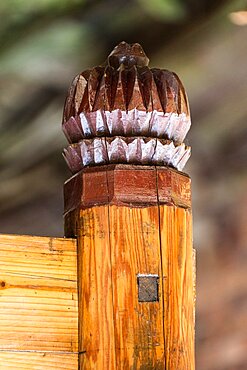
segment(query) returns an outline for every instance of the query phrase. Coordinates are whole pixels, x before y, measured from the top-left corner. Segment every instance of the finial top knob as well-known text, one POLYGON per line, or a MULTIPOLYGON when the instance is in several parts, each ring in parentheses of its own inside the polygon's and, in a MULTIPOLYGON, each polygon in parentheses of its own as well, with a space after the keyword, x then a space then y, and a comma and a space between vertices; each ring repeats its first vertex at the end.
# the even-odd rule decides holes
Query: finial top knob
POLYGON ((135 65, 139 67, 143 67, 148 66, 149 62, 149 60, 140 44, 137 43, 129 44, 123 41, 115 47, 108 57, 107 59, 110 66, 116 69, 118 69, 122 63, 125 67, 129 68, 135 65))

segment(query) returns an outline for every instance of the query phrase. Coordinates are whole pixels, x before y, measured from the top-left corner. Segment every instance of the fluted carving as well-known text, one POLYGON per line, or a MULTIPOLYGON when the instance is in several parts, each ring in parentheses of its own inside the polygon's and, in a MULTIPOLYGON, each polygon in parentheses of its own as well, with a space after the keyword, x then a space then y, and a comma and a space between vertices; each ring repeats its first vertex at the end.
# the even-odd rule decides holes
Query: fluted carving
POLYGON ((64 150, 64 156, 73 174, 84 167, 104 163, 129 163, 167 165, 182 170, 190 155, 190 148, 184 146, 183 141, 191 124, 187 98, 183 85, 175 73, 155 68, 149 69, 148 65, 149 61, 140 45, 120 43, 108 57, 106 64, 83 72, 73 80, 64 108, 63 123, 63 130, 70 144, 74 144, 64 150), (137 149, 133 149, 136 145, 137 149))

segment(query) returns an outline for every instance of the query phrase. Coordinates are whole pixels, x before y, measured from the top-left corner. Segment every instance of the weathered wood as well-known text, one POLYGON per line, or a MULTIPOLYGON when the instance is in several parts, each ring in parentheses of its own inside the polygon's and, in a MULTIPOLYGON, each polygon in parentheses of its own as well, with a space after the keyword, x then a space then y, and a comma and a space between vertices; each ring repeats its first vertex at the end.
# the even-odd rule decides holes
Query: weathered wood
POLYGON ((192 218, 190 210, 177 207, 172 207, 160 206, 160 228, 162 259, 162 266, 164 281, 164 317, 165 339, 165 356, 167 369, 185 370, 186 369, 190 370, 194 369, 194 302, 194 259, 192 245, 192 218))
POLYGON ((111 53, 105 66, 99 66, 83 72, 74 79, 65 102, 63 120, 63 130, 69 142, 73 143, 93 137, 122 136, 130 137, 137 136, 167 138, 177 143, 182 143, 190 127, 191 123, 187 97, 182 83, 176 74, 167 70, 155 68, 150 69, 147 63, 143 64, 143 57, 148 60, 140 44, 128 44, 122 41, 111 53))
POLYGON ((113 297, 115 336, 115 345, 117 364, 116 368, 121 370, 128 369, 164 369, 164 343, 163 320, 163 286, 161 268, 160 244, 159 237, 159 222, 158 207, 137 208, 109 206, 110 234, 111 248, 113 297), (138 302, 138 274, 147 275, 151 274, 160 276, 158 292, 159 300, 155 302, 138 302))
MULTIPOLYGON (((191 182, 190 178, 185 174, 167 167, 119 165, 110 165, 88 168, 75 175, 65 182, 64 189, 64 213, 66 217, 74 209, 91 207, 97 205, 109 204, 126 205, 132 204, 138 207, 161 204, 172 204, 186 208, 191 208, 191 189, 190 191, 191 182)), ((66 229, 66 235, 70 237, 70 233, 66 229)), ((70 222, 66 222, 66 227, 69 227, 70 222)))
POLYGON ((65 199, 69 202, 70 194, 79 194, 77 203, 67 210, 65 218, 65 228, 68 236, 74 235, 78 237, 79 322, 79 335, 80 369, 149 369, 194 370, 194 289, 190 197, 190 180, 187 176, 170 169, 142 168, 136 167, 110 167, 99 171, 91 169, 73 178, 76 184, 76 191, 71 191, 71 187, 65 187, 65 199), (158 301, 147 302, 138 300, 138 275, 158 276, 158 301), (129 182, 130 177, 134 183, 129 182), (150 180, 145 182, 142 178, 150 180))
POLYGON ((114 330, 113 307, 112 278, 111 277, 112 272, 111 261, 111 249, 109 237, 109 226, 108 207, 100 207, 96 208, 92 208, 81 211, 77 219, 78 225, 78 270, 79 292, 79 346, 81 369, 95 369, 99 363, 101 369, 114 369, 116 364, 115 349, 115 335, 114 330))
POLYGON ((169 165, 182 171, 191 154, 191 148, 186 146, 182 142, 179 146, 175 146, 173 141, 149 137, 127 137, 115 136, 114 138, 110 137, 94 138, 81 141, 70 145, 64 150, 63 154, 68 166, 72 173, 77 173, 88 165, 92 166, 102 164, 123 163, 144 165, 146 164, 155 165, 159 164, 164 166, 169 165))
POLYGON ((190 150, 183 142, 191 124, 187 98, 183 85, 175 73, 155 68, 149 70, 148 59, 140 45, 122 42, 110 54, 105 65, 84 72, 74 80, 65 104, 63 120, 63 130, 70 144, 64 151, 65 159, 74 176, 65 183, 64 192, 65 235, 78 237, 79 324, 79 337, 80 369, 137 369, 194 370, 194 283, 190 209, 191 205, 190 179, 185 174, 164 166, 169 166, 181 170, 190 156, 190 150))
POLYGON ((191 148, 186 146, 183 142, 191 125, 188 102, 183 84, 175 73, 166 70, 148 67, 148 60, 140 44, 128 44, 122 41, 110 54, 104 66, 99 66, 83 72, 74 79, 65 102, 63 120, 63 131, 71 145, 64 149, 63 155, 72 173, 76 173, 88 166, 100 165, 116 163, 132 164, 167 165, 182 171, 191 153, 191 148))
POLYGON ((1 272, 0 293, 0 368, 27 369, 75 369, 77 365, 78 337, 77 274, 76 241, 70 239, 9 235, 0 235, 0 268, 1 272))

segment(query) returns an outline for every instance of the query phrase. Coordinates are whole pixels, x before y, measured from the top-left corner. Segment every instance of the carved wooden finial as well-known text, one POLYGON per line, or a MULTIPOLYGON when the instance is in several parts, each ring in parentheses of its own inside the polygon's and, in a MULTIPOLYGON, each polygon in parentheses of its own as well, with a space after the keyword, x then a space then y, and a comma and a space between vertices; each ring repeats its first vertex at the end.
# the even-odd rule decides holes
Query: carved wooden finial
POLYGON ((129 44, 122 42, 108 55, 106 66, 100 66, 87 70, 76 76, 71 86, 65 103, 63 119, 63 130, 70 144, 64 151, 63 155, 72 173, 76 173, 86 166, 114 163, 144 164, 151 165, 167 165, 182 170, 190 156, 191 148, 186 146, 183 141, 191 125, 188 103, 184 87, 176 74, 167 70, 148 67, 149 60, 139 44, 129 44))

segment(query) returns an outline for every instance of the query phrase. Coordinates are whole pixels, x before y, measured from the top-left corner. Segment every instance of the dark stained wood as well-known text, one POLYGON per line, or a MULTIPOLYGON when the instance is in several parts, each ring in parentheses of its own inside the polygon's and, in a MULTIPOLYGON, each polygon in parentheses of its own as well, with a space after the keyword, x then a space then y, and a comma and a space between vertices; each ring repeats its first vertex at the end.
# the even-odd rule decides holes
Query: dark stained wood
POLYGON ((159 202, 160 204, 169 203, 169 202, 175 205, 185 208, 191 208, 191 180, 189 176, 187 176, 183 173, 173 170, 169 169, 164 169, 157 167, 157 182, 159 202))
MULTIPOLYGON (((97 166, 107 164, 128 164, 158 166, 169 166, 180 171, 183 169, 191 154, 191 148, 181 144, 176 146, 172 140, 163 139, 152 137, 134 136, 130 137, 122 136, 116 136, 114 137, 97 137, 83 140, 78 143, 71 144, 63 150, 63 155, 71 172, 74 174, 89 166, 97 166)), ((121 120, 121 111, 119 118, 117 111, 114 114, 114 124, 111 130, 114 132, 116 127, 118 133, 121 127, 122 132, 128 129, 132 126, 128 120, 126 125, 117 123, 121 120)), ((103 119, 100 111, 89 113, 94 116, 94 126, 91 121, 91 126, 95 133, 95 123, 101 121, 102 135, 106 130, 103 119)), ((132 134, 134 130, 143 129, 143 122, 132 128, 132 134)), ((153 132, 154 137, 158 133, 158 129, 153 132)), ((144 125, 149 126, 147 120, 144 125)), ((169 121, 165 122, 169 127, 169 121)), ((179 121, 177 127, 179 132, 179 121)), ((133 115, 137 116, 136 111, 133 115)))
POLYGON ((69 212, 79 207, 85 208, 95 206, 93 205, 113 204, 132 205, 141 207, 156 204, 172 204, 186 208, 191 208, 191 203, 190 186, 191 182, 190 178, 184 174, 168 167, 117 165, 108 165, 89 168, 75 175, 65 183, 64 190, 64 199, 65 203, 64 208, 65 215, 69 212))
MULTIPOLYGON (((128 110, 128 106, 132 96, 134 94, 141 105, 148 107, 150 96, 154 107, 152 108, 165 112, 170 98, 173 102, 174 96, 167 91, 171 89, 170 82, 172 79, 172 85, 176 90, 179 96, 180 90, 184 95, 184 88, 179 78, 173 78, 173 72, 156 68, 150 69, 148 67, 149 60, 139 44, 134 44, 130 45, 122 41, 113 51, 108 58, 108 63, 103 67, 100 66, 83 72, 82 74, 75 78, 69 91, 64 114, 63 122, 67 121, 71 115, 76 115, 82 112, 93 112, 98 105, 98 96, 104 94, 104 106, 100 106, 106 110, 121 109, 128 110), (153 97, 151 91, 154 87, 154 84, 157 86, 157 96, 153 97), (88 95, 88 99, 81 99, 86 91, 88 95), (80 105, 78 105, 78 90, 80 95, 81 88, 80 105), (139 85, 135 88, 135 80, 139 79, 139 85), (69 109, 69 105, 73 106, 73 109, 69 109), (121 48, 121 52, 119 54, 119 48, 121 48), (80 77, 83 76, 83 82, 80 77)), ((187 100, 185 100, 185 105, 179 105, 178 113, 184 112, 188 112, 187 100)))

